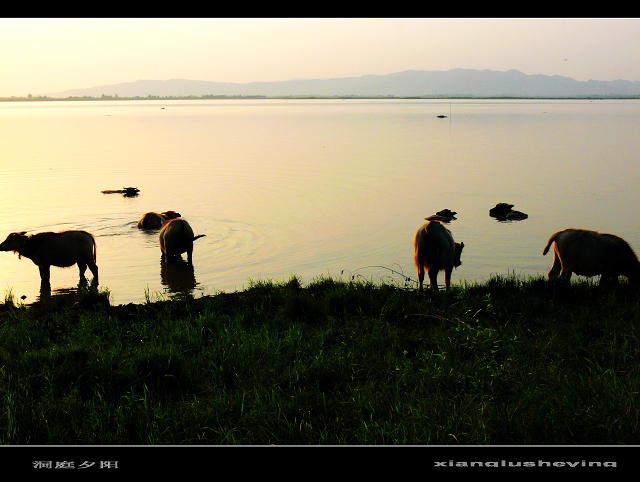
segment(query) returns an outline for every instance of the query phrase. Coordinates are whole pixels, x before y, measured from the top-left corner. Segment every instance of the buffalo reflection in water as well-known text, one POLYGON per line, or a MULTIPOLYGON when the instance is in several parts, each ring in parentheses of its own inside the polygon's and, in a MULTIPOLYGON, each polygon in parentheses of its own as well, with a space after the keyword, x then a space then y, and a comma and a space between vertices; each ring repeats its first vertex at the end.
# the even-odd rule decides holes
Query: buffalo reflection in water
POLYGON ((162 257, 161 260, 161 284, 165 286, 171 297, 172 294, 178 297, 191 295, 193 291, 198 285, 195 276, 193 265, 182 259, 171 259, 168 261, 162 257))
POLYGON ((73 288, 58 288, 52 291, 50 284, 45 282, 41 282, 39 295, 36 300, 30 306, 37 307, 46 307, 51 308, 63 306, 73 306, 77 299, 77 287, 73 288))
MULTIPOLYGON (((50 285, 46 283, 42 283, 39 295, 36 300, 29 305, 36 308, 55 309, 65 307, 73 307, 77 306, 86 307, 91 307, 99 305, 109 306, 110 302, 110 296, 108 292, 101 292, 94 286, 89 287, 86 281, 80 283, 75 287, 70 287, 51 289, 50 285)), ((27 302, 27 296, 21 296, 22 301, 27 302)))
POLYGON ((519 211, 512 210, 505 214, 491 214, 489 215, 499 222, 504 222, 521 221, 527 219, 528 215, 519 211))

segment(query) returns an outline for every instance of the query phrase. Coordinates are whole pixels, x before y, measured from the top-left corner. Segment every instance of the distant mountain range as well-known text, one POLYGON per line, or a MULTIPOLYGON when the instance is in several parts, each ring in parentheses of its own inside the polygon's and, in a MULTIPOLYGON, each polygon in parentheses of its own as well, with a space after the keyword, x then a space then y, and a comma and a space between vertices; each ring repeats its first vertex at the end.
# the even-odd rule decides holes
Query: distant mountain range
POLYGON ((527 75, 517 70, 501 71, 466 69, 454 69, 446 71, 411 70, 383 75, 367 75, 356 77, 265 82, 234 83, 176 79, 168 80, 140 80, 132 82, 59 92, 47 93, 47 97, 61 98, 81 96, 97 97, 106 96, 132 97, 237 96, 294 97, 386 97, 539 97, 640 96, 640 81, 617 80, 613 81, 578 81, 564 76, 527 75))

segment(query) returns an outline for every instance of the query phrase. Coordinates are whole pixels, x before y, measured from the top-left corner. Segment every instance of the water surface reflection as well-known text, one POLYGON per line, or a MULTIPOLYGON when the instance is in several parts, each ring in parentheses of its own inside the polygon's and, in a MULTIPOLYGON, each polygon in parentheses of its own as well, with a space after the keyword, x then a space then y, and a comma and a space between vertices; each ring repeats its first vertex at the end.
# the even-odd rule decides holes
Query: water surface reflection
POLYGON ((161 282, 168 292, 170 298, 189 296, 199 285, 196 280, 193 265, 182 259, 172 259, 168 261, 161 257, 161 282))

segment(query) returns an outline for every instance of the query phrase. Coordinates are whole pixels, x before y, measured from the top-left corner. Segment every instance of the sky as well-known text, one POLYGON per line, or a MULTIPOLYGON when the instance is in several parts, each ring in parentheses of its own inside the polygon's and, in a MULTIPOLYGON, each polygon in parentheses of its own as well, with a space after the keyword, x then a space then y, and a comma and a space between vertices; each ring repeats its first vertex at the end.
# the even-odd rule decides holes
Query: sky
POLYGON ((182 79, 242 83, 261 81, 355 77, 370 74, 386 74, 408 70, 446 70, 461 68, 504 71, 516 69, 526 74, 561 75, 580 81, 640 80, 640 18, 603 19, 555 18, 467 18, 343 18, 174 18, 1 18, 0 23, 0 97, 36 95, 142 80, 182 79))

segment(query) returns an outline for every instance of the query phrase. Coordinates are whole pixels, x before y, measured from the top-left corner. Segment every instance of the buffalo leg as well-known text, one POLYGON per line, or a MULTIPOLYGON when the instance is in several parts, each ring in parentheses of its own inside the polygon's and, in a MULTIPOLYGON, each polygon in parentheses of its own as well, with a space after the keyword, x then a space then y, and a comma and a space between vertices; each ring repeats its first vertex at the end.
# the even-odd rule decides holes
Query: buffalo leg
POLYGON ((87 267, 88 266, 93 276, 92 282, 92 286, 98 286, 98 268, 96 264, 91 261, 87 263, 82 261, 78 261, 78 265, 80 278, 80 282, 83 286, 86 285, 87 281, 85 274, 87 267))
POLYGON ((43 266, 39 266, 40 275, 41 277, 41 281, 44 282, 49 283, 50 279, 50 266, 48 265, 41 265, 43 266))
POLYGON ((417 272, 418 270, 418 278, 419 284, 418 288, 420 292, 421 291, 423 290, 423 284, 425 275, 425 271, 423 266, 419 266, 417 272))
POLYGON ((562 267, 560 259, 558 255, 554 249, 554 257, 553 264, 549 272, 548 273, 548 277, 549 279, 556 278, 560 272, 562 267))
POLYGON ((82 262, 83 261, 78 261, 77 263, 79 270, 80 283, 85 286, 87 279, 86 281, 85 272, 87 267, 86 263, 82 262))
POLYGON ((606 273, 606 272, 601 274, 599 282, 600 286, 601 285, 613 282, 614 278, 616 281, 617 279, 618 278, 610 273, 606 273))
POLYGON ((444 278, 445 284, 445 289, 448 290, 450 289, 450 281, 453 268, 448 268, 446 269, 445 270, 444 278))
POLYGON ((572 275, 572 271, 571 267, 564 265, 563 264, 562 269, 560 275, 561 278, 568 280, 570 280, 572 275))
POLYGON ((50 299, 51 295, 51 288, 49 280, 41 280, 40 291, 40 301, 50 299))
POLYGON ((98 269, 97 265, 93 262, 91 262, 87 264, 93 276, 92 282, 92 286, 97 286, 98 284, 98 269))
POLYGON ((438 287, 437 280, 438 270, 433 269, 428 271, 428 275, 430 282, 430 287, 433 291, 438 292, 438 287))

